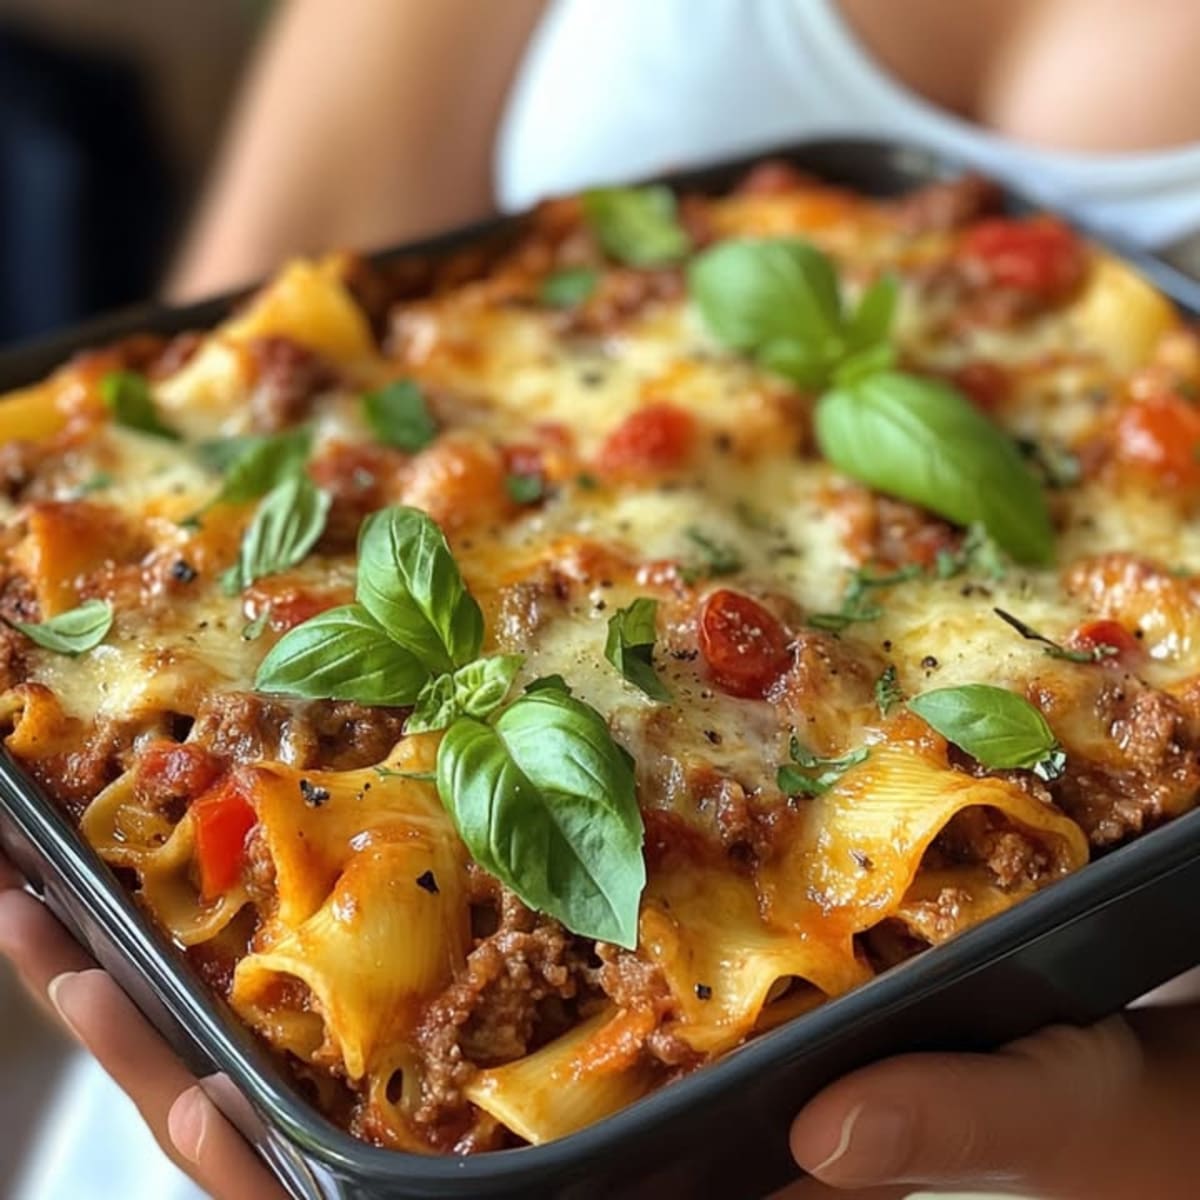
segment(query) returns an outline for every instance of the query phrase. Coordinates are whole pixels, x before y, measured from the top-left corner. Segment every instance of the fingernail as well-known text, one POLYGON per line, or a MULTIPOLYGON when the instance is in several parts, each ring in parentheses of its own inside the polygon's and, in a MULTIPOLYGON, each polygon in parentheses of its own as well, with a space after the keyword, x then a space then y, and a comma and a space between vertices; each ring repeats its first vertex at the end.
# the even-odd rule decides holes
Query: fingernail
POLYGON ((50 1002, 59 1017, 72 1033, 77 1035, 76 1026, 64 1008, 64 997, 60 994, 63 987, 78 976, 79 972, 65 972, 53 978, 47 986, 47 995, 50 1002))
POLYGON ((195 1163, 199 1162, 205 1137, 207 1133, 211 1103, 198 1087, 192 1087, 183 1093, 172 1106, 168 1114, 168 1131, 172 1142, 180 1154, 189 1161, 195 1163))
POLYGON ((810 1168, 810 1173, 823 1179, 830 1171, 840 1182, 873 1182, 890 1180, 904 1161, 909 1143, 910 1119, 903 1110, 887 1107, 866 1106, 859 1104, 847 1114, 842 1123, 837 1144, 824 1160, 810 1168))

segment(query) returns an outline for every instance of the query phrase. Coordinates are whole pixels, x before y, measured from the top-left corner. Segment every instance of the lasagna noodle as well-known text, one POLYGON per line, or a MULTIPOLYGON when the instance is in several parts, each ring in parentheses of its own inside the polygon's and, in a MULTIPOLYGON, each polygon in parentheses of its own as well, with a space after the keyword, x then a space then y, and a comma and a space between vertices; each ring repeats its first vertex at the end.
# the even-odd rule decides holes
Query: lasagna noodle
POLYGON ((236 968, 231 999, 235 1011, 277 1045, 302 1057, 312 1057, 311 1022, 307 1022, 307 1044, 294 1044, 286 1017, 281 1023, 279 1009, 288 1007, 288 982, 297 981, 305 988, 306 1015, 319 1014, 324 1027, 320 1053, 334 1053, 351 1080, 362 1080, 373 1068, 378 1056, 411 1031, 423 1003, 447 985, 465 959, 470 937, 465 873, 459 854, 447 839, 414 829, 395 829, 362 837, 324 904, 296 928, 270 940, 270 949, 250 953, 236 968))
POLYGON ((810 984, 818 996, 837 995, 870 978, 870 970, 856 960, 850 935, 842 931, 826 937, 817 918, 802 929, 771 928, 761 917, 753 881, 729 871, 687 863, 651 875, 640 918, 640 951, 659 966, 671 989, 677 1014, 668 1026, 699 1053, 716 1054, 737 1044, 754 1028, 769 997, 795 983, 801 993, 810 984))
POLYGON ((816 918, 827 928, 859 933, 894 914, 917 876, 925 851, 956 813, 976 805, 994 809, 1046 851, 1052 875, 1063 875, 1088 862, 1088 843, 1080 827, 1057 810, 1007 780, 990 777, 978 778, 952 769, 946 764, 944 742, 894 740, 873 747, 868 760, 847 772, 829 792, 809 802, 801 831, 782 857, 759 874, 768 920, 802 931, 816 918))
POLYGON ((479 1071, 463 1090, 469 1100, 519 1137, 534 1145, 560 1138, 592 1124, 640 1099, 656 1084, 658 1072, 642 1055, 640 1044, 655 1022, 649 1013, 620 1010, 609 1007, 533 1053, 504 1066, 479 1071))
POLYGON ((208 941, 226 927, 249 900, 241 883, 213 900, 204 900, 196 884, 194 815, 189 811, 174 826, 161 811, 149 808, 138 801, 134 786, 134 771, 126 771, 96 797, 81 817, 81 831, 109 866, 131 869, 137 874, 142 899, 178 944, 189 946, 208 941))

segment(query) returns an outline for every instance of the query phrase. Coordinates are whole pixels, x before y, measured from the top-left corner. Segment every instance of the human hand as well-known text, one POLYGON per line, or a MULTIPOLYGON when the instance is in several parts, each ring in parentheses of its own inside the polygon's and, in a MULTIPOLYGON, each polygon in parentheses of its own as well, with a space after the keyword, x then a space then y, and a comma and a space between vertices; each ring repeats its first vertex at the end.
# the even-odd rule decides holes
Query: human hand
POLYGON ((12 962, 25 986, 34 998, 55 1012, 78 1041, 95 1056, 103 1068, 132 1099, 160 1146, 177 1165, 217 1200, 286 1200, 286 1195, 231 1124, 227 1122, 180 1061, 119 988, 74 941, 41 903, 20 889, 22 880, 9 863, 0 855, 0 954, 12 962))
POLYGON ((1054 1026, 990 1054, 913 1054, 872 1065, 835 1082, 805 1106, 793 1124, 790 1147, 797 1162, 813 1176, 778 1194, 778 1200, 891 1200, 919 1187, 957 1187, 1035 1195, 1041 1200, 1122 1200, 1142 1196, 1178 1200, 1196 1195, 1195 1148, 1200 1129, 1200 1005, 1132 1010, 1087 1029, 1054 1026))

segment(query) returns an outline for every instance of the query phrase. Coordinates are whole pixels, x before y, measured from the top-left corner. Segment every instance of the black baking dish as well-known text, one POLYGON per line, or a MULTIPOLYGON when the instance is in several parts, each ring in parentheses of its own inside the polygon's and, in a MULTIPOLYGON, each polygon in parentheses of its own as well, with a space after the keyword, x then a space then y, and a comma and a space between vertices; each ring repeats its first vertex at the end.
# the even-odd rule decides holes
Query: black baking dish
MULTIPOLYGON (((420 1157, 381 1150, 354 1140, 310 1108, 253 1037, 211 996, 60 812, 0 753, 0 844, 74 934, 114 976, 208 1086, 214 1098, 299 1198, 542 1197, 761 1196, 796 1174, 785 1148, 789 1119, 806 1099, 839 1074, 888 1054, 919 1049, 984 1049, 1053 1022, 1085 1023, 1099 1018, 1200 961, 1200 809, 1144 836, 1000 915, 730 1054, 726 1058, 577 1134, 551 1144, 457 1159, 420 1157)), ((712 192, 726 188, 763 155, 788 160, 822 178, 882 196, 960 172, 961 166, 914 147, 842 140, 771 149, 744 159, 670 177, 664 182, 712 192)), ((0 390, 30 382, 78 349, 138 331, 170 332, 212 324, 233 302, 225 299, 174 310, 140 308, 33 347, 0 355, 0 390)), ((1200 286, 1158 259, 1117 247, 1186 310, 1200 310, 1200 286)), ((386 253, 384 259, 445 254, 505 229, 503 220, 386 253)))

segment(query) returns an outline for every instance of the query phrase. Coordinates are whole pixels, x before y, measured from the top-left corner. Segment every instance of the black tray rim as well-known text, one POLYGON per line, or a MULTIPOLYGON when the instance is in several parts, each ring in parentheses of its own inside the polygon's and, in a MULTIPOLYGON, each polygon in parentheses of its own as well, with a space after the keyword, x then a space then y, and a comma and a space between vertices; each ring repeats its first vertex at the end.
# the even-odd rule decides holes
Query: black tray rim
MULTIPOLYGON (((69 891, 155 991, 171 1017, 256 1108, 259 1116, 309 1158, 366 1182, 424 1185, 518 1182, 552 1173, 574 1174, 633 1142, 648 1140, 711 1099, 750 1084, 779 1061, 819 1049, 1017 953, 1200 859, 1200 808, 1147 833, 949 941, 928 950, 818 1008, 756 1038, 696 1072, 579 1131, 549 1143, 466 1156, 427 1156, 376 1147, 352 1137, 300 1097, 247 1029, 204 986, 75 829, 4 750, 0 748, 0 808, 27 841, 60 869, 69 891)), ((254 290, 250 287, 177 308, 153 303, 134 306, 48 338, 0 350, 0 392, 29 384, 76 352, 136 332, 176 332, 211 325, 254 290)), ((911 143, 862 138, 823 138, 788 144, 769 144, 733 158, 656 176, 642 182, 702 190, 723 187, 764 158, 782 159, 804 167, 820 160, 831 146, 870 160, 916 158, 931 175, 951 177, 972 168, 952 155, 911 143)), ((1067 212, 1072 224, 1137 268, 1183 310, 1200 310, 1200 283, 1147 251, 1100 233, 1067 212)), ((369 254, 375 260, 435 255, 458 249, 522 220, 518 213, 369 254)), ((1000 180, 1017 208, 1046 208, 1000 180)))

